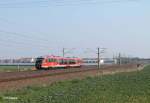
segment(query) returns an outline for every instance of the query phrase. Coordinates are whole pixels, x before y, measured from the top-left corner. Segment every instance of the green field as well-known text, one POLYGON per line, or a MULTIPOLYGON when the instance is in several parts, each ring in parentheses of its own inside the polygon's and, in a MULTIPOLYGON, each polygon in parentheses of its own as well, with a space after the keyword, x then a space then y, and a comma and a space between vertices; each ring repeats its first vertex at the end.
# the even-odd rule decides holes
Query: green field
POLYGON ((135 72, 127 73, 121 73, 113 75, 108 75, 96 77, 87 77, 86 79, 82 80, 77 80, 67 81, 55 83, 49 86, 45 87, 29 87, 22 89, 24 90, 13 91, 15 92, 0 93, 0 101, 3 103, 149 103, 150 101, 150 66, 146 66, 144 70, 135 72), (11 97, 17 97, 17 99, 8 99, 11 97))
POLYGON ((18 66, 20 67, 16 66, 9 65, 11 66, 8 65, 4 66, 0 65, 0 72, 5 72, 18 71, 23 71, 30 70, 35 66, 18 66))

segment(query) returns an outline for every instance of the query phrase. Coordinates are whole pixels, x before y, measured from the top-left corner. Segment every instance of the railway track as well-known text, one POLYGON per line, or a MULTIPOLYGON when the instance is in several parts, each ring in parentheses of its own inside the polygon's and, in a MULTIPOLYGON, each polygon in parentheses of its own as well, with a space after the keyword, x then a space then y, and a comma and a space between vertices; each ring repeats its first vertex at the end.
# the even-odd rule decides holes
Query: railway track
MULTIPOLYGON (((80 72, 84 72, 89 71, 98 70, 96 66, 84 66, 80 68, 73 68, 63 69, 47 70, 31 71, 14 72, 2 73, 0 73, 0 83, 4 82, 8 82, 22 80, 27 79, 38 78, 50 76, 59 75, 73 73, 80 72)), ((116 69, 122 67, 124 68, 135 67, 135 65, 112 65, 110 66, 105 66, 101 67, 101 70, 114 70, 116 67, 116 69)))

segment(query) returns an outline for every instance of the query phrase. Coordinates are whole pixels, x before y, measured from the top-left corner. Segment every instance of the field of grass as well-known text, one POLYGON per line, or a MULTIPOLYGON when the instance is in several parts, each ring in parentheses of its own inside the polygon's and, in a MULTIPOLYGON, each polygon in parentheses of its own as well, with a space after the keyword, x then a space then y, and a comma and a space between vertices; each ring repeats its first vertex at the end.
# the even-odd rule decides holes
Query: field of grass
POLYGON ((10 65, 9 67, 9 65, 5 66, 0 65, 0 72, 5 72, 18 71, 30 70, 35 66, 21 66, 17 67, 19 66, 14 66, 10 65))
POLYGON ((42 85, 44 86, 42 87, 29 87, 25 88, 22 90, 14 91, 12 92, 0 93, 0 103, 51 103, 149 103, 150 101, 150 66, 147 66, 144 70, 135 72, 125 73, 121 73, 113 75, 109 75, 94 77, 87 77, 86 79, 82 80, 74 80, 55 83, 49 86, 42 85))

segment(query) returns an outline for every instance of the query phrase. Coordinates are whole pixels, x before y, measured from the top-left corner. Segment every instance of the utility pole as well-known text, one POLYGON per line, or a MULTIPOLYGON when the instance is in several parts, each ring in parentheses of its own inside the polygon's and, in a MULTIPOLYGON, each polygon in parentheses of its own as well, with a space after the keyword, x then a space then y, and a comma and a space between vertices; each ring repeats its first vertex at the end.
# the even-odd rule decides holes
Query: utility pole
POLYGON ((97 54, 98 58, 97 56, 98 60, 98 69, 100 69, 100 61, 101 57, 100 59, 100 54, 104 53, 106 48, 99 48, 98 46, 97 50, 97 54))
POLYGON ((121 53, 119 53, 119 65, 123 64, 122 63, 121 57, 121 53))
POLYGON ((100 57, 103 52, 104 54, 105 50, 106 49, 108 48, 99 48, 98 46, 96 53, 95 51, 91 51, 95 54, 97 54, 97 68, 100 69, 100 61, 101 57, 100 57))
POLYGON ((98 64, 98 70, 100 67, 100 48, 98 46, 98 53, 97 51, 98 57, 97 56, 98 60, 98 62, 97 60, 98 64))
POLYGON ((18 67, 18 71, 20 71, 20 66, 18 62, 18 66, 16 67, 18 67))
POLYGON ((63 57, 65 57, 65 48, 63 48, 63 57))

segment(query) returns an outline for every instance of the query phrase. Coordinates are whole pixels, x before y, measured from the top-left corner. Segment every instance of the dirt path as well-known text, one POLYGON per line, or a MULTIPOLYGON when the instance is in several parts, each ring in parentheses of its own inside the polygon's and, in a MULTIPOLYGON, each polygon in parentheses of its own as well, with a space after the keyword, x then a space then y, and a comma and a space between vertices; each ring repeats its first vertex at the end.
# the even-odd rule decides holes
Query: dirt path
POLYGON ((0 83, 0 91, 4 91, 9 90, 19 89, 30 86, 43 86, 43 87, 59 81, 69 80, 76 79, 83 79, 89 76, 93 76, 104 75, 113 74, 121 72, 131 72, 141 70, 145 67, 136 68, 138 67, 134 66, 131 66, 133 67, 123 68, 124 67, 117 68, 103 69, 90 71, 80 72, 66 74, 58 75, 51 76, 38 78, 29 79, 23 80, 13 81, 0 83))

